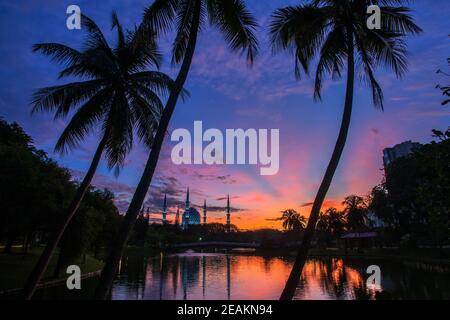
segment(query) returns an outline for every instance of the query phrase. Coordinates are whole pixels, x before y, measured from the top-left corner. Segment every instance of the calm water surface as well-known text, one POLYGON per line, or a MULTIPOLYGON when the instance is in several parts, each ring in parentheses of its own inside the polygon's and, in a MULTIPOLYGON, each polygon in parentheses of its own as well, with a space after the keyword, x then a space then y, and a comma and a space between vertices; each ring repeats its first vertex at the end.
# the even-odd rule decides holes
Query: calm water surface
MULTIPOLYGON (((278 299, 293 264, 293 258, 273 257, 265 257, 250 255, 205 254, 189 253, 188 254, 166 255, 143 259, 126 258, 121 261, 120 274, 114 284, 111 299, 210 299, 278 299)), ((412 264, 399 261, 331 258, 321 258, 319 259, 309 259, 305 267, 295 299, 450 299, 450 274, 439 269, 419 264, 412 264), (382 274, 381 285, 367 287, 365 283, 368 276, 366 272, 367 267, 374 264, 380 266, 382 274)))

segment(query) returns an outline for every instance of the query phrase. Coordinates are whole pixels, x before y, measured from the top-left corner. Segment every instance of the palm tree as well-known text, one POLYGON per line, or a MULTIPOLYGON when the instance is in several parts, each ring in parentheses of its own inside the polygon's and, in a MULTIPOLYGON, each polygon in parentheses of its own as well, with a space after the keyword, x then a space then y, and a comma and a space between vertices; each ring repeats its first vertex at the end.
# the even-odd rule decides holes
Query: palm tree
POLYGON ((366 227, 367 215, 367 205, 363 197, 352 195, 347 197, 346 197, 342 204, 345 206, 344 213, 346 217, 347 223, 347 229, 351 231, 360 231, 366 227))
POLYGON ((89 168, 64 216, 59 226, 51 237, 37 264, 28 279, 22 292, 23 298, 30 299, 43 275, 64 231, 75 214, 90 184, 103 154, 110 169, 115 168, 117 174, 132 146, 134 132, 145 145, 151 147, 154 135, 163 107, 159 94, 168 94, 174 83, 167 75, 159 72, 145 70, 150 66, 159 67, 160 55, 150 32, 145 27, 129 31, 124 31, 115 13, 112 13, 112 25, 117 31, 117 44, 114 48, 110 47, 98 26, 86 16, 82 16, 82 27, 87 30, 87 37, 82 51, 57 43, 46 43, 33 45, 33 51, 49 56, 55 61, 63 64, 64 68, 60 73, 60 78, 73 76, 83 78, 83 81, 48 87, 36 91, 33 97, 33 112, 47 111, 55 113, 55 118, 67 117, 70 112, 75 111, 73 116, 57 142, 55 150, 62 153, 78 146, 94 128, 99 128, 101 138, 89 168))
POLYGON ((307 219, 292 209, 289 209, 282 212, 282 217, 281 217, 283 228, 287 231, 297 231, 304 230, 306 223, 307 219))
POLYGON ((355 70, 355 60, 362 77, 372 89, 373 101, 376 107, 383 109, 383 92, 374 75, 375 69, 378 65, 384 65, 391 69, 399 77, 405 73, 407 68, 405 36, 410 33, 417 34, 422 30, 415 24, 408 8, 401 6, 403 0, 313 0, 306 4, 295 6, 290 6, 276 10, 273 14, 270 30, 274 50, 289 49, 295 54, 295 75, 300 78, 302 69, 308 75, 312 60, 318 55, 318 61, 315 74, 315 87, 314 98, 321 99, 322 80, 328 73, 336 78, 341 76, 346 65, 347 82, 343 116, 340 130, 332 156, 314 202, 309 219, 308 225, 293 268, 280 299, 292 299, 300 277, 314 233, 320 210, 333 178, 343 151, 347 137, 352 113, 355 70), (368 5, 380 5, 382 21, 382 29, 369 30, 366 25, 367 16, 366 12, 368 5))
POLYGON ((330 208, 326 210, 325 214, 327 217, 327 229, 330 234, 335 237, 339 237, 344 231, 345 223, 344 215, 341 211, 340 213, 336 208, 330 208))
POLYGON ((252 63, 257 52, 258 44, 254 33, 257 23, 246 7, 244 1, 240 0, 156 0, 144 13, 144 23, 157 33, 163 33, 175 26, 176 36, 173 45, 172 63, 181 65, 179 72, 161 118, 152 148, 143 173, 132 199, 117 238, 103 268, 100 281, 95 294, 96 299, 106 299, 116 273, 118 263, 133 227, 150 185, 156 167, 166 131, 175 108, 180 92, 187 78, 196 46, 199 31, 205 28, 207 16, 211 25, 218 28, 233 51, 246 51, 247 60, 252 63))

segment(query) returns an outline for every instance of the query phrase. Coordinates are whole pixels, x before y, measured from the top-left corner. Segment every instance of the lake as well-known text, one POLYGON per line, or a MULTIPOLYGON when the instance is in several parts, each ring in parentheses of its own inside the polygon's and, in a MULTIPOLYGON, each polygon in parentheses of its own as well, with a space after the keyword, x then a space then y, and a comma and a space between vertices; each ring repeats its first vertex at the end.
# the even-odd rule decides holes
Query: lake
MULTIPOLYGON (((293 257, 266 257, 254 255, 209 253, 184 253, 186 254, 161 255, 154 257, 131 256, 121 259, 118 276, 114 283, 111 298, 115 300, 149 300, 170 299, 205 300, 225 299, 240 300, 244 299, 261 300, 278 299, 293 264, 293 257)), ((351 258, 310 258, 306 264, 294 299, 334 300, 397 299, 450 299, 450 274, 441 269, 418 263, 414 263, 398 260, 351 258), (371 265, 378 265, 381 270, 381 282, 379 286, 366 286, 367 268, 371 265)), ((87 279, 82 282, 83 294, 71 292, 64 288, 52 288, 38 291, 35 298, 90 298, 97 279, 87 279)))

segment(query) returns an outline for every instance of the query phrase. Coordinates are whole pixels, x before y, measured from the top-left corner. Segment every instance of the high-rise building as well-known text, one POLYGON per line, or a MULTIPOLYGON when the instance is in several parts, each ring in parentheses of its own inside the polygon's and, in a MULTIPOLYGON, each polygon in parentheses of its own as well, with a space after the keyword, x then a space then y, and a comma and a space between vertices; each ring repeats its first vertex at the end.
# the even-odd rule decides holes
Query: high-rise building
POLYGON ((406 141, 391 148, 387 148, 383 150, 383 160, 385 168, 388 166, 397 159, 403 157, 410 155, 413 151, 416 148, 420 147, 421 143, 415 143, 411 141, 406 141))

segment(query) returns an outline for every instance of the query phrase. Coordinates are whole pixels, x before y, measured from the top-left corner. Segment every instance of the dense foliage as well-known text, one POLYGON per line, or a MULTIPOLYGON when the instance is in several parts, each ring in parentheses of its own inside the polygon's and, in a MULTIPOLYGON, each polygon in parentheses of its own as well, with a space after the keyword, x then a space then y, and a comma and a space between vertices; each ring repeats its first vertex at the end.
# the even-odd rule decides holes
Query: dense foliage
MULTIPOLYGON (((44 152, 35 148, 31 137, 26 134, 20 126, 14 123, 10 124, 0 118, 0 177, 0 240, 5 242, 5 252, 10 253, 12 244, 22 244, 25 253, 29 247, 43 243, 51 232, 56 228, 77 187, 77 183, 71 180, 71 176, 68 170, 61 167, 44 152)), ((99 255, 104 247, 108 246, 117 231, 117 227, 120 222, 120 216, 113 202, 113 194, 106 190, 98 190, 91 188, 85 198, 80 208, 80 215, 75 218, 69 226, 60 245, 61 249, 60 262, 67 263, 77 258, 88 251, 99 255)))
POLYGON ((448 242, 449 236, 450 201, 450 139, 443 139, 442 141, 430 143, 417 148, 410 156, 399 158, 386 168, 385 182, 372 190, 370 208, 396 235, 398 239, 405 241, 412 245, 422 244, 441 245, 448 242))

